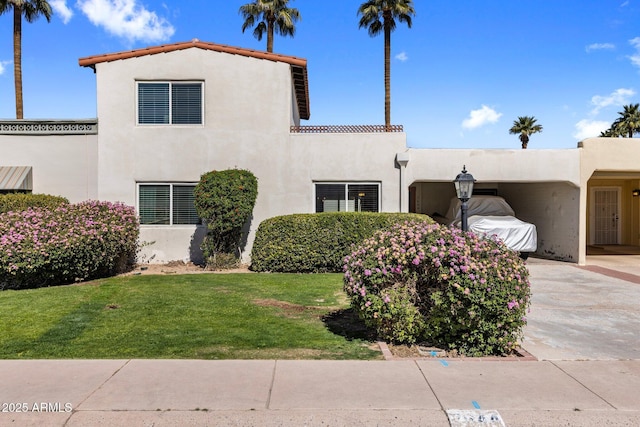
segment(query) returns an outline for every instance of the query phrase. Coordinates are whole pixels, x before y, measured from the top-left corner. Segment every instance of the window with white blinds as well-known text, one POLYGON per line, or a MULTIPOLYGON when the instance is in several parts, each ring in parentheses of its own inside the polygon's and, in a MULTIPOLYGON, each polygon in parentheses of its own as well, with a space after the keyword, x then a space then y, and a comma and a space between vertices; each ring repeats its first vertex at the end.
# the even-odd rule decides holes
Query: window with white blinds
POLYGON ((316 183, 315 188, 316 212, 335 212, 339 211, 354 212, 379 212, 379 203, 380 183, 316 183))
POLYGON ((202 223, 196 212, 194 204, 194 184, 138 184, 138 193, 139 197, 138 204, 140 223, 144 225, 187 225, 200 224, 202 223))
POLYGON ((138 124, 147 125, 165 124, 194 125, 203 124, 203 99, 202 82, 138 82, 138 124))

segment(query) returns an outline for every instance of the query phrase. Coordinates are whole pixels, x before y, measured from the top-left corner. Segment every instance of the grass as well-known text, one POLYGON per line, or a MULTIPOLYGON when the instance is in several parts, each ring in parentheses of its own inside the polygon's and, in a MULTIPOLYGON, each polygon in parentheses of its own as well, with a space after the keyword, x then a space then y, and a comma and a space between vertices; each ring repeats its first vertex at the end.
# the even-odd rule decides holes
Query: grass
POLYGON ((232 359, 382 359, 380 351, 368 340, 366 331, 349 310, 339 274, 298 275, 292 274, 193 274, 173 276, 149 275, 116 277, 77 285, 15 291, 0 291, 0 359, 73 358, 155 358, 232 359))

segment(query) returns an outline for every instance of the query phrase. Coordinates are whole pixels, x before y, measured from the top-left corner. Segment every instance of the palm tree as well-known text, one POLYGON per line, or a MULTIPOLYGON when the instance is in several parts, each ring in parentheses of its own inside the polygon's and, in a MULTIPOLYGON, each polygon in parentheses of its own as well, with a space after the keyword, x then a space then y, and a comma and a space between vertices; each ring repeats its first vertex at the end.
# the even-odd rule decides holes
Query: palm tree
POLYGON ((620 137, 618 136, 632 138, 634 134, 640 132, 640 104, 631 104, 623 106, 624 110, 618 113, 620 116, 613 123, 610 129, 606 131, 609 136, 620 137))
POLYGON ((606 130, 601 132, 600 137, 617 137, 622 136, 612 127, 606 130))
POLYGON ((247 28, 255 27, 253 34, 256 39, 260 41, 265 33, 267 33, 267 52, 273 52, 273 47, 274 31, 281 35, 293 37, 295 34, 295 23, 302 18, 297 8, 288 8, 288 0, 256 0, 240 7, 239 12, 245 20, 242 26, 243 34, 247 28))
POLYGON ((519 115, 518 120, 515 120, 512 126, 509 131, 510 134, 519 134, 519 138, 522 143, 522 149, 527 149, 528 144, 529 140, 529 136, 536 133, 542 132, 543 127, 535 122, 538 120, 534 117, 524 116, 520 117, 519 115))
POLYGON ((407 24, 408 28, 412 27, 412 16, 416 16, 412 0, 369 0, 359 6, 358 13, 361 17, 359 23, 359 28, 367 28, 370 36, 372 37, 376 36, 382 32, 384 33, 385 81, 385 125, 388 131, 391 125, 390 98, 390 63, 391 41, 391 32, 395 30, 396 26, 396 19, 407 24))
POLYGON ((22 15, 30 24, 42 15, 50 22, 52 14, 52 10, 47 0, 0 0, 0 15, 13 9, 13 36, 14 58, 14 77, 16 105, 16 119, 23 119, 23 104, 22 81, 22 48, 21 44, 22 36, 22 15))

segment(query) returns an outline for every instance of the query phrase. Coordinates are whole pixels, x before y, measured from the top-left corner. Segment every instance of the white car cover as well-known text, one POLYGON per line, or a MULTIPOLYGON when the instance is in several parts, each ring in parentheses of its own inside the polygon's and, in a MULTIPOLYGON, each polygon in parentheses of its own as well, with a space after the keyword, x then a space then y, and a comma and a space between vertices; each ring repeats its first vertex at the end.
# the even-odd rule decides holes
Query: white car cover
MULTIPOLYGON (((468 202, 468 226, 470 231, 482 236, 496 236, 504 242, 510 249, 521 252, 535 252, 537 248, 537 231, 535 225, 517 219, 513 210, 503 198, 495 196, 474 196, 468 202)), ((447 217, 450 219, 449 223, 457 227, 461 227, 461 213, 460 209, 461 201, 455 197, 451 202, 447 217)))

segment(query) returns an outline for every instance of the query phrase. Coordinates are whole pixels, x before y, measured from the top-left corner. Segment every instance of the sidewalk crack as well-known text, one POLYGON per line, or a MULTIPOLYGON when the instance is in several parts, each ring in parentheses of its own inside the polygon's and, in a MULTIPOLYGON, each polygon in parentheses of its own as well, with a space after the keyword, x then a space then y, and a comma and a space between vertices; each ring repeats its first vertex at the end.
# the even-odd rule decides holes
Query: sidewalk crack
POLYGON ((126 366, 131 362, 131 358, 127 360, 110 375, 110 376, 97 387, 90 393, 78 404, 77 408, 74 408, 73 412, 75 412, 90 398, 98 391, 102 389, 106 383, 107 383, 116 375, 126 366))
POLYGON ((275 380, 277 365, 278 360, 274 360, 274 364, 271 381, 268 393, 265 409, 270 409, 270 403, 273 389, 275 380))
POLYGON ((585 384, 569 373, 563 369, 554 362, 553 361, 549 361, 551 364, 578 383, 579 384, 591 393, 600 399, 612 408, 616 410, 618 410, 618 408, 616 407, 602 396, 592 390, 585 384))
POLYGON ((443 405, 435 391, 429 381, 424 371, 422 370, 418 361, 414 360, 413 362, 414 362, 424 379, 427 385, 431 391, 438 403, 442 411, 446 414, 446 410, 443 405))

